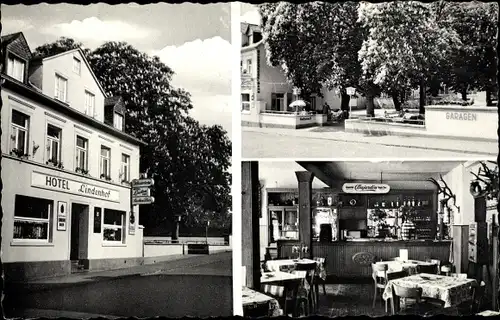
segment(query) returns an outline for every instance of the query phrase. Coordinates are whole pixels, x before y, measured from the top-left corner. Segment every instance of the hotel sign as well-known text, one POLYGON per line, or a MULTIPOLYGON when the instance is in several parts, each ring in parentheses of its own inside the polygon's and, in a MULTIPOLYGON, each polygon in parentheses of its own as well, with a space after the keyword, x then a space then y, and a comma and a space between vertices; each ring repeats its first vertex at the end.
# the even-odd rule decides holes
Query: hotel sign
POLYGON ((74 180, 50 175, 34 171, 33 170, 31 185, 35 187, 56 191, 73 194, 81 196, 99 199, 114 202, 120 202, 120 194, 118 190, 106 188, 84 182, 74 180))
POLYGON ((384 194, 389 192, 390 190, 390 186, 386 184, 380 184, 358 183, 345 183, 342 187, 343 192, 347 193, 356 194, 384 194))

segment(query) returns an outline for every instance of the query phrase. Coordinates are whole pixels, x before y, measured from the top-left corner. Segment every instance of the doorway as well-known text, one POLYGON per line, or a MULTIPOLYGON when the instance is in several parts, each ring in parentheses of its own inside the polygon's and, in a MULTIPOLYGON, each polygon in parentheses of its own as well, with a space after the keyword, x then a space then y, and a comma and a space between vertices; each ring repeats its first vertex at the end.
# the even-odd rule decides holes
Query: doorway
POLYGON ((88 224, 89 220, 88 216, 89 212, 89 207, 90 206, 76 203, 72 203, 71 208, 70 250, 71 270, 73 272, 83 271, 85 268, 83 262, 88 256, 88 224))

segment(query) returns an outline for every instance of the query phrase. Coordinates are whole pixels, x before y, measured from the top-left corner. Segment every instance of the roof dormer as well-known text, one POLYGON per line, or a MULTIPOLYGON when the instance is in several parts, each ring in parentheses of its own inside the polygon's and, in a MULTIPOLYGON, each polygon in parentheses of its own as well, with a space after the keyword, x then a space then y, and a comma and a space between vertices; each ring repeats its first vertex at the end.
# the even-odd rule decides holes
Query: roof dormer
POLYGON ((26 40, 22 32, 12 34, 1 37, 2 63, 2 73, 22 83, 28 83, 28 70, 29 66, 28 64, 32 57, 32 53, 26 40))
POLYGON ((104 113, 105 115, 104 120, 105 124, 112 126, 116 129, 121 131, 125 131, 125 108, 122 97, 116 96, 112 97, 105 98, 104 109, 104 113))

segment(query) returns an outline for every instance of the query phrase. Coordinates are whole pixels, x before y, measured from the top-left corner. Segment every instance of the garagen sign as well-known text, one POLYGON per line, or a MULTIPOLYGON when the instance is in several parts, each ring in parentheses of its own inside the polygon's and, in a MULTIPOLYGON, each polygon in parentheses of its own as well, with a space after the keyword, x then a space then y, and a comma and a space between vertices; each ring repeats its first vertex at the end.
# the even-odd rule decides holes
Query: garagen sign
POLYGON ((385 194, 389 192, 390 190, 390 186, 386 184, 366 183, 345 183, 342 187, 343 192, 347 193, 356 194, 385 194))
POLYGON ((118 190, 116 190, 87 183, 83 181, 78 181, 66 178, 55 176, 33 171, 32 174, 32 179, 31 186, 56 191, 73 194, 81 196, 116 202, 120 202, 120 194, 118 190))

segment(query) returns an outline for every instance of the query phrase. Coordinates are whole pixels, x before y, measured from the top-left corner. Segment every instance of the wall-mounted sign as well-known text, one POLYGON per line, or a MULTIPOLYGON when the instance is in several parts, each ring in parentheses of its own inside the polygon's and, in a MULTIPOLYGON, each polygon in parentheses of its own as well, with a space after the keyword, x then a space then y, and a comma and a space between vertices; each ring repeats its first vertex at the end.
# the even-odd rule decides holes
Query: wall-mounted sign
POLYGON ((301 121, 310 120, 313 118, 309 116, 307 117, 300 117, 300 119, 301 121))
POLYGON ((372 183, 374 184, 366 183, 345 183, 342 187, 343 192, 347 193, 366 194, 384 194, 389 192, 390 190, 390 186, 386 184, 380 184, 372 183))
POLYGON ((57 206, 57 230, 60 231, 66 231, 67 217, 67 203, 62 201, 58 201, 57 206))
POLYGON ((150 188, 148 187, 139 187, 135 188, 136 187, 132 188, 132 197, 149 197, 150 195, 150 188))
POLYGON ((129 233, 130 235, 134 235, 135 233, 136 225, 135 216, 133 211, 130 212, 129 223, 129 233))
POLYGON ((154 203, 154 197, 133 197, 132 200, 132 204, 134 205, 145 204, 149 204, 154 203))
POLYGON ((94 210, 94 221, 93 219, 94 224, 93 229, 93 233, 101 233, 102 212, 102 209, 98 207, 95 207, 94 210))
POLYGON ((132 187, 149 187, 154 185, 154 180, 152 179, 135 179, 131 181, 132 187))
POLYGON ((79 181, 50 175, 34 171, 32 173, 32 180, 31 185, 35 187, 72 194, 114 202, 120 202, 120 193, 116 190, 98 186, 79 181))
POLYGON ((477 115, 476 113, 466 112, 446 112, 446 119, 448 120, 452 120, 471 121, 477 121, 477 115))

